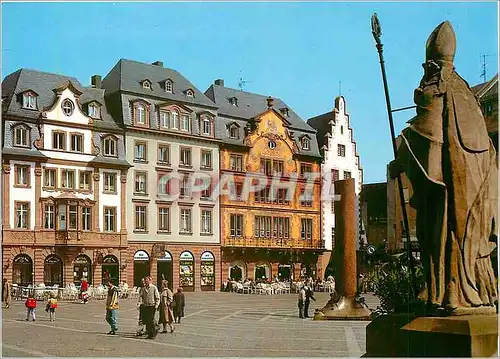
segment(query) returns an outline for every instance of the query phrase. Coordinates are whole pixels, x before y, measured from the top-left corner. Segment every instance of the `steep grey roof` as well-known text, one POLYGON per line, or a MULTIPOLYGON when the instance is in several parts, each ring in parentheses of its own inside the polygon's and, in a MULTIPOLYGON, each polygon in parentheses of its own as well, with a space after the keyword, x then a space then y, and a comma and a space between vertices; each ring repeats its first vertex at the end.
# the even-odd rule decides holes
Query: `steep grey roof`
MULTIPOLYGON (((213 84, 204 92, 218 107, 217 129, 216 136, 222 139, 225 144, 244 146, 243 141, 245 136, 244 129, 248 120, 252 119, 268 110, 267 104, 266 100, 268 96, 242 91, 213 84), (233 124, 239 125, 239 139, 232 139, 228 137, 227 131, 228 127, 233 124), (228 100, 232 98, 237 98, 237 105, 232 105, 228 100)), ((283 116, 290 124, 291 129, 293 129, 295 141, 299 150, 300 155, 316 157, 320 157, 319 151, 315 137, 315 129, 311 127, 296 114, 288 105, 278 98, 274 98, 273 107, 278 113, 283 108, 288 108, 288 116, 283 116), (307 134, 311 139, 310 150, 306 151, 301 150, 300 138, 307 134)))
POLYGON ((160 66, 148 64, 126 59, 120 59, 117 63, 102 81, 102 86, 110 94, 119 91, 129 92, 147 97, 156 97, 168 100, 176 101, 194 105, 200 105, 215 108, 215 104, 182 75, 178 71, 160 66), (164 85, 167 78, 173 82, 173 93, 169 93, 165 91, 164 85), (150 90, 143 88, 141 82, 146 79, 153 83, 150 90), (187 97, 185 91, 191 88, 194 92, 194 97, 187 97))
MULTIPOLYGON (((268 96, 243 91, 213 84, 205 93, 208 97, 212 99, 218 107, 218 111, 219 115, 225 115, 229 117, 236 117, 248 120, 266 111, 267 109, 267 104, 266 100, 268 96), (237 106, 230 104, 229 99, 233 97, 237 99, 237 106)), ((292 128, 313 133, 317 132, 311 127, 291 109, 288 105, 278 98, 274 98, 273 106, 277 110, 284 108, 289 108, 289 116, 285 118, 290 122, 292 128)))
POLYGON ((106 106, 104 99, 104 90, 82 86, 80 82, 74 77, 67 76, 27 69, 23 68, 7 76, 2 83, 3 109, 3 113, 26 118, 38 119, 42 111, 53 105, 57 97, 56 93, 54 90, 70 81, 76 89, 83 93, 80 97, 80 104, 84 104, 95 100, 101 103, 101 120, 95 120, 93 125, 97 128, 108 129, 119 129, 112 117, 107 113, 106 106), (17 99, 19 95, 27 90, 32 90, 38 95, 37 100, 37 110, 31 110, 22 108, 22 100, 17 99))
POLYGON ((329 112, 325 113, 309 119, 308 118, 307 122, 310 126, 316 129, 317 133, 316 132, 317 141, 320 151, 325 142, 326 142, 325 135, 328 133, 331 126, 329 123, 330 120, 334 120, 334 115, 333 110, 329 112))
POLYGON ((12 148, 4 147, 2 150, 2 154, 5 155, 10 155, 27 157, 46 158, 48 158, 47 157, 34 147, 30 148, 12 148))

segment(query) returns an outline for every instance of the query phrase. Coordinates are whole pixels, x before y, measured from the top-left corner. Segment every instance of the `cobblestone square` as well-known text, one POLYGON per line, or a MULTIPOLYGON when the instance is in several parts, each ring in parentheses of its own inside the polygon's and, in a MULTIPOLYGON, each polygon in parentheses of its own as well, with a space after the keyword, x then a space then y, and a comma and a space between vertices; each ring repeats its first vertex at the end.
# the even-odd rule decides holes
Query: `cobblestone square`
MULTIPOLYGON (((104 301, 91 300, 87 305, 70 302, 60 302, 56 322, 50 322, 42 301, 38 304, 36 322, 25 322, 26 314, 23 302, 15 300, 11 308, 3 310, 3 357, 49 356, 70 357, 110 357, 131 356, 178 357, 246 357, 264 356, 283 357, 358 357, 365 353, 365 328, 369 321, 313 321, 309 319, 299 319, 297 315, 296 295, 290 294, 268 296, 227 293, 186 293, 186 315, 181 324, 176 324, 175 333, 159 334, 154 341, 136 337, 138 314, 135 300, 121 300, 118 315, 119 333, 115 336, 107 336, 109 327, 105 321, 104 301)), ((323 306, 327 301, 328 293, 315 293, 317 301, 311 303, 310 316, 314 312, 314 308, 323 306)), ((365 297, 368 307, 375 308, 379 301, 368 293, 365 297)))

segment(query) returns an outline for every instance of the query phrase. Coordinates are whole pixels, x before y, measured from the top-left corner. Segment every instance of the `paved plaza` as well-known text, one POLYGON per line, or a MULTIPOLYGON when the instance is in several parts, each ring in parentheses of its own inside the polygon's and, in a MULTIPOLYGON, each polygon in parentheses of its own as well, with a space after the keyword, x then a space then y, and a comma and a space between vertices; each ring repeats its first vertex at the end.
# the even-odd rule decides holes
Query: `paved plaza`
MULTIPOLYGON (((175 333, 159 334, 154 341, 136 337, 138 314, 135 300, 121 300, 118 315, 119 333, 115 336, 108 336, 109 327, 105 321, 104 301, 91 300, 87 305, 78 303, 60 302, 56 322, 50 322, 43 303, 39 302, 36 322, 25 322, 26 314, 23 302, 15 300, 11 308, 3 310, 3 357, 47 356, 74 357, 109 357, 134 356, 183 357, 253 357, 257 356, 290 357, 358 357, 365 353, 365 328, 369 321, 313 321, 309 319, 299 319, 297 315, 296 294, 270 296, 227 293, 201 293, 186 293, 186 315, 181 324, 176 324, 175 333)), ((310 316, 315 308, 324 306, 328 298, 328 293, 314 293, 318 302, 312 302, 310 316)), ((379 301, 368 293, 365 297, 368 307, 375 308, 379 301)))

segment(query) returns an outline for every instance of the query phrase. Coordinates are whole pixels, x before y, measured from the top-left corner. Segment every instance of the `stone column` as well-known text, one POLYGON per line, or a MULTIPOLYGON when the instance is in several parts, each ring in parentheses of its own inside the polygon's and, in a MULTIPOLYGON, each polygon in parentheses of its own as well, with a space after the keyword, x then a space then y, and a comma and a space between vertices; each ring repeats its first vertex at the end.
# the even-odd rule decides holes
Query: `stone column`
POLYGON ((35 248, 33 253, 34 265, 33 272, 34 270, 34 278, 35 284, 38 284, 44 282, 44 273, 45 259, 43 255, 42 250, 40 249, 35 248))
POLYGON ((121 217, 120 224, 121 226, 120 233, 126 235, 127 233, 126 219, 127 207, 126 199, 127 189, 126 187, 127 183, 127 173, 126 169, 121 171, 120 180, 121 185, 120 196, 121 196, 120 201, 121 217))
POLYGON ((40 200, 41 196, 41 184, 42 169, 40 163, 36 163, 36 166, 34 171, 35 175, 35 184, 34 182, 35 190, 35 200, 34 204, 35 214, 35 228, 34 226, 35 234, 36 239, 36 232, 41 230, 42 226, 42 213, 43 215, 42 205, 40 200))
POLYGON ((246 274, 245 272, 246 278, 250 278, 255 281, 256 280, 255 275, 255 262, 246 262, 246 272, 247 270, 246 274))
POLYGON ((272 262, 271 265, 271 277, 270 279, 274 281, 275 276, 278 276, 278 262, 272 262))
POLYGON ((94 183, 93 189, 94 199, 95 203, 93 213, 93 220, 92 222, 93 228, 92 228, 94 232, 100 232, 101 225, 100 210, 100 205, 99 201, 100 193, 100 179, 99 168, 94 168, 93 179, 93 185, 94 183))
POLYGON ((351 179, 335 181, 335 194, 341 197, 334 203, 336 244, 335 250, 336 264, 336 293, 331 294, 331 298, 321 310, 316 310, 314 320, 335 320, 358 319, 364 319, 369 320, 371 311, 364 305, 355 300, 357 272, 356 274, 356 208, 355 181, 352 177, 351 179))
POLYGON ((3 186, 2 190, 3 194, 3 229, 10 229, 10 176, 11 168, 9 163, 3 164, 3 186))

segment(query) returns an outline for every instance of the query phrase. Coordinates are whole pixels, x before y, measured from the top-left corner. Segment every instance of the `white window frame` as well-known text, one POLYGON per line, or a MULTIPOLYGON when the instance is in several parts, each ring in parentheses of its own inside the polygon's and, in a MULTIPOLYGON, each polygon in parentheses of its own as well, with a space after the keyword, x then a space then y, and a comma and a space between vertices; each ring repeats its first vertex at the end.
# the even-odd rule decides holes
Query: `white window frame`
POLYGON ((135 174, 134 189, 134 193, 141 194, 146 194, 147 192, 147 172, 136 172, 135 174))
POLYGON ((134 146, 134 161, 142 162, 146 162, 147 160, 147 143, 143 142, 136 142, 134 146), (139 156, 142 154, 142 157, 139 156), (142 147, 142 151, 141 149, 142 147))
POLYGON ((83 134, 79 134, 73 133, 71 134, 70 135, 70 150, 73 152, 83 153, 84 151, 84 138, 83 134))
POLYGON ((57 170, 56 168, 45 168, 44 171, 44 187, 53 188, 57 187, 56 186, 57 170), (53 175, 49 175, 49 173, 51 174, 53 175))
POLYGON ((75 174, 75 170, 69 169, 62 169, 61 172, 61 188, 65 189, 74 190, 75 188, 75 179, 76 175, 75 174), (71 184, 69 180, 71 176, 70 175, 72 173, 72 179, 71 184), (72 184, 71 185, 71 186, 68 185, 72 184))
POLYGON ((116 207, 105 207, 104 210, 104 231, 107 232, 116 232, 116 207))
POLYGON ((203 121, 203 134, 206 135, 211 135, 212 133, 211 128, 212 130, 211 121, 208 117, 204 117, 202 123, 203 121))
POLYGON ((180 218, 179 233, 182 234, 191 234, 192 232, 192 209, 190 208, 180 208, 180 218))
POLYGON ((36 96, 31 92, 27 92, 23 94, 23 108, 30 109, 37 109, 36 96))
POLYGON ((46 204, 44 207, 44 229, 54 229, 55 227, 55 206, 52 204, 46 204))
POLYGON ((212 234, 212 211, 210 210, 201 210, 201 228, 200 232, 204 234, 212 234))
POLYGON ((168 80, 166 80, 165 83, 165 91, 168 93, 172 93, 173 91, 173 85, 172 81, 168 80))
POLYGON ((169 128, 170 126, 170 121, 171 115, 169 111, 160 111, 160 127, 163 128, 169 128))
POLYGON ((243 215, 241 214, 231 214, 230 217, 230 236, 233 237, 241 237, 243 234, 243 215))
POLYGON ((103 174, 104 180, 103 191, 106 192, 116 193, 117 189, 117 177, 116 173, 112 172, 104 172, 103 174))
POLYGON ((158 208, 158 231, 169 232, 170 232, 170 207, 167 207, 163 206, 158 208))
POLYGON ((162 144, 158 146, 158 163, 166 164, 170 164, 170 147, 171 146, 162 144), (167 153, 166 160, 164 159, 162 155, 162 151, 166 152, 167 153))
POLYGON ((201 168, 210 169, 212 168, 212 151, 208 150, 201 150, 201 168), (208 158, 208 162, 206 161, 208 158))
POLYGON ((171 128, 174 129, 178 130, 179 128, 179 113, 175 110, 171 112, 171 128))
POLYGON ((190 116, 188 115, 182 115, 181 118, 181 131, 184 131, 189 132, 191 127, 190 124, 190 116))
POLYGON ((148 206, 140 204, 142 205, 136 205, 135 208, 135 231, 147 231, 147 207, 148 206))
POLYGON ((180 149, 180 165, 186 167, 191 167, 192 165, 192 152, 191 148, 185 147, 180 149), (188 161, 185 160, 187 159, 188 161))
POLYGON ((25 127, 21 125, 14 127, 14 146, 19 147, 29 147, 29 136, 30 130, 29 130, 25 127))
POLYGON ((116 157, 117 155, 117 143, 116 139, 113 138, 108 136, 103 139, 103 152, 104 156, 112 157, 116 157))
POLYGON ((30 204, 27 202, 18 203, 20 202, 16 203, 16 219, 15 228, 24 229, 28 229, 29 227, 29 210, 30 204))
POLYGON ((93 230, 92 229, 92 211, 91 207, 82 207, 82 214, 81 212, 82 218, 82 230, 87 231, 93 230))

